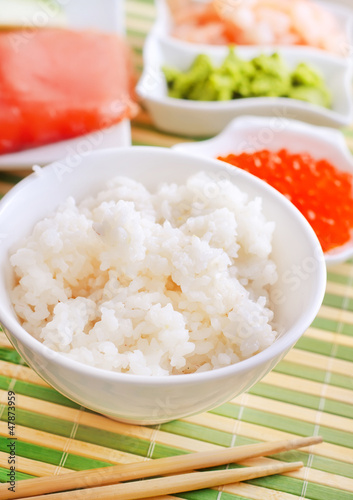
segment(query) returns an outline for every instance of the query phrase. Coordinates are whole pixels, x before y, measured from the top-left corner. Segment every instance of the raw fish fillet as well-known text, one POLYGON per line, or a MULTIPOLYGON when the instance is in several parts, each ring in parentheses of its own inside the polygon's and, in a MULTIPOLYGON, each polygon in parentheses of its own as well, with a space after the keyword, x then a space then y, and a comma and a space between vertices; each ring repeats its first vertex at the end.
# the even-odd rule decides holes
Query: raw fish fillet
POLYGON ((124 41, 115 35, 92 31, 74 31, 63 29, 44 29, 31 32, 17 30, 0 33, 0 154, 12 152, 79 136, 116 124, 125 118, 131 118, 136 110, 132 97, 133 82, 129 53, 124 41))

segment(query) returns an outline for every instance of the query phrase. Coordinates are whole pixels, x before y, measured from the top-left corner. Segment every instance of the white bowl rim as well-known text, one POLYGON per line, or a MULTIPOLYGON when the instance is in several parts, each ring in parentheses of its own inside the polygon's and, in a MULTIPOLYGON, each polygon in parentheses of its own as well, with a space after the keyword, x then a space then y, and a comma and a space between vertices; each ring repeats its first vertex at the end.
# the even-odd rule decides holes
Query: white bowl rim
MULTIPOLYGON (((146 386, 185 385, 192 383, 199 383, 217 379, 227 378, 267 363, 288 351, 299 339, 310 325, 314 318, 312 311, 318 311, 324 297, 326 285, 326 267, 323 259, 317 259, 318 263, 317 276, 317 287, 315 295, 311 301, 310 312, 303 317, 290 329, 270 346, 249 358, 225 367, 198 373, 171 375, 161 377, 136 375, 116 372, 90 366, 74 360, 66 358, 61 354, 48 348, 26 331, 7 309, 0 302, 0 323, 19 341, 38 355, 66 369, 72 370, 83 376, 93 377, 103 380, 135 386, 142 384, 146 386)), ((244 176, 279 200, 279 202, 286 205, 296 218, 301 220, 305 232, 310 234, 316 248, 320 253, 321 247, 317 238, 310 225, 302 215, 284 196, 260 179, 240 169, 239 175, 244 176)), ((122 148, 113 148, 90 152, 86 157, 97 157, 101 159, 107 154, 114 152, 114 154, 125 154, 132 151, 140 151, 144 154, 176 154, 182 159, 188 160, 196 158, 192 155, 162 147, 137 146, 122 148)), ((36 174, 32 173, 13 187, 0 201, 0 218, 7 205, 25 188, 37 178, 36 174)), ((235 172, 234 168, 213 159, 203 158, 205 162, 212 163, 216 167, 235 172)), ((55 174, 52 163, 42 168, 47 175, 55 174)), ((82 168, 84 161, 77 167, 82 168)))

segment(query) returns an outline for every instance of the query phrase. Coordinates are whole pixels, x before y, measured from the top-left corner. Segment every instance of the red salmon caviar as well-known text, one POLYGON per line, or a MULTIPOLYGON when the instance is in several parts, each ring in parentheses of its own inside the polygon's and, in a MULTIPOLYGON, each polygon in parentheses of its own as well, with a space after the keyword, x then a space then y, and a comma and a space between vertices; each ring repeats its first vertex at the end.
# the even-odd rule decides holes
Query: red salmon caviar
POLYGON ((252 154, 242 153, 238 155, 230 154, 225 157, 217 158, 249 172, 262 179, 286 196, 301 212, 311 225, 317 235, 322 247, 325 252, 342 245, 350 239, 353 227, 353 178, 351 174, 338 170, 330 163, 324 159, 316 160, 306 153, 292 154, 285 149, 275 152, 265 150, 259 151, 252 154))

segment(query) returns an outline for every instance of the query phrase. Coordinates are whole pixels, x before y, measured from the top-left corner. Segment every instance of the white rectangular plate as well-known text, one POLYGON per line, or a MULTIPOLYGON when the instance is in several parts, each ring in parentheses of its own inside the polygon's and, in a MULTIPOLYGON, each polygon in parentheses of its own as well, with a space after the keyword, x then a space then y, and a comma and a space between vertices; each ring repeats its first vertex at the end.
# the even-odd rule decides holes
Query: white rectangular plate
MULTIPOLYGON (((0 155, 0 170, 12 170, 22 168, 32 168, 33 164, 42 165, 70 156, 81 155, 93 150, 114 147, 125 147, 131 145, 130 121, 126 120, 112 127, 79 137, 9 154, 0 155)), ((92 28, 113 33, 125 34, 124 21, 124 0, 88 0, 72 0, 68 2, 62 2, 66 13, 69 28, 81 29, 92 28)))

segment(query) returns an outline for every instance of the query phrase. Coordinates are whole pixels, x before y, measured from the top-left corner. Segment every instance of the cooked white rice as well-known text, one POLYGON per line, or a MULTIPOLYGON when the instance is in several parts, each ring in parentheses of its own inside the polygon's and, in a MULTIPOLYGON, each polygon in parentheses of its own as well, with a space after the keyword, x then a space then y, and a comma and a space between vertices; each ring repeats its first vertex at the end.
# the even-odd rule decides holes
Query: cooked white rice
POLYGON ((260 197, 252 201, 229 180, 217 181, 203 172, 189 178, 185 185, 162 184, 154 195, 147 191, 143 185, 128 178, 118 177, 109 182, 105 190, 78 203, 70 197, 50 216, 37 223, 32 233, 10 258, 15 273, 15 286, 12 293, 14 307, 26 330, 48 347, 70 358, 92 366, 124 373, 152 376, 198 372, 226 366, 249 357, 273 343, 276 333, 271 325, 273 314, 269 307, 269 287, 277 281, 276 266, 270 258, 274 223, 264 219, 260 197))

